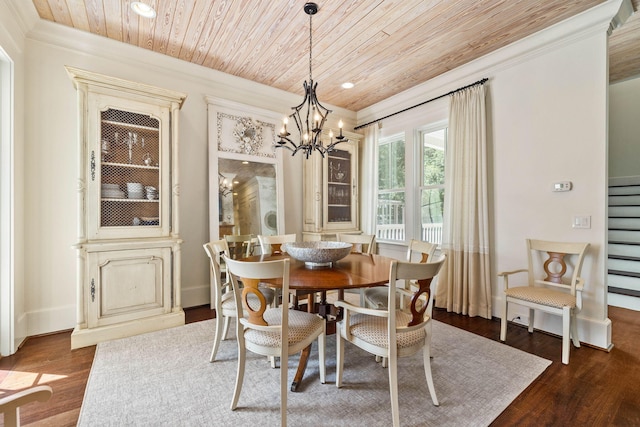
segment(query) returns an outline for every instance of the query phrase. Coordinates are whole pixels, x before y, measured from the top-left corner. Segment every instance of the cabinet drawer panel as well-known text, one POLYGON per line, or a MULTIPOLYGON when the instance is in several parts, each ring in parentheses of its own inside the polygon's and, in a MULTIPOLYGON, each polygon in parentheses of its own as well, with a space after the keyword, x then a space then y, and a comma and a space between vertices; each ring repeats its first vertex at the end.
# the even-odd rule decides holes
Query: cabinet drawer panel
POLYGON ((129 311, 161 307, 163 303, 162 280, 163 260, 155 257, 145 257, 110 261, 100 268, 100 280, 103 285, 100 293, 101 316, 117 315, 129 311))
POLYGON ((170 293, 171 273, 171 250, 167 248, 98 252, 89 254, 92 273, 90 279, 94 285, 94 290, 90 291, 88 323, 90 327, 103 326, 171 312, 171 297, 170 293))

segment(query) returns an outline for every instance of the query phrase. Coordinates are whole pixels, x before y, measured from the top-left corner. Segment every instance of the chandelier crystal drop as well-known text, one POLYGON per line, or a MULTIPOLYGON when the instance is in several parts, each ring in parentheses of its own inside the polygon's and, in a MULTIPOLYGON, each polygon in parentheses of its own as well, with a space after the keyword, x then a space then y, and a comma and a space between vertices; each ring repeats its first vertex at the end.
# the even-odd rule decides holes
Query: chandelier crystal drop
POLYGON ((276 147, 282 147, 292 151, 292 156, 301 151, 307 158, 315 149, 324 157, 326 153, 333 151, 335 145, 347 141, 342 132, 343 122, 339 121, 339 135, 334 136, 333 131, 329 131, 329 143, 325 146, 322 140, 322 133, 327 117, 331 111, 323 106, 317 99, 316 92, 318 83, 313 81, 312 74, 312 16, 317 13, 318 7, 316 3, 309 2, 304 5, 304 12, 309 15, 309 80, 304 82, 305 97, 301 104, 292 108, 293 113, 284 118, 282 128, 279 134, 279 141, 276 141, 276 147), (297 144, 291 139, 287 127, 291 117, 298 130, 300 138, 297 144))

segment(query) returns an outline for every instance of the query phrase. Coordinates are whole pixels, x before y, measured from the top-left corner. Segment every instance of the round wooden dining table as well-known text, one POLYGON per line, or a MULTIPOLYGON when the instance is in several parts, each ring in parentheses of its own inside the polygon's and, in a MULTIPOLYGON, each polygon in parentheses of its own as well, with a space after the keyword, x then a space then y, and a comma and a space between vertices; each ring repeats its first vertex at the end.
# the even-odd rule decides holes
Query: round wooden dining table
MULTIPOLYGON (((338 299, 342 299, 345 290, 384 285, 388 282, 391 263, 395 259, 374 254, 351 253, 341 260, 333 263, 331 267, 315 268, 308 268, 304 262, 295 259, 286 254, 263 255, 253 256, 242 259, 242 261, 255 262, 275 260, 290 258, 289 284, 290 290, 295 296, 319 293, 323 296, 319 306, 319 313, 326 317, 331 313, 330 304, 326 304, 324 298, 326 291, 338 290, 338 299)), ((301 354, 297 372, 292 383, 291 390, 296 392, 305 370, 311 349, 309 345, 301 354)), ((314 311, 313 297, 309 296, 308 311, 314 311)), ((277 287, 279 283, 266 281, 270 284, 277 287)))

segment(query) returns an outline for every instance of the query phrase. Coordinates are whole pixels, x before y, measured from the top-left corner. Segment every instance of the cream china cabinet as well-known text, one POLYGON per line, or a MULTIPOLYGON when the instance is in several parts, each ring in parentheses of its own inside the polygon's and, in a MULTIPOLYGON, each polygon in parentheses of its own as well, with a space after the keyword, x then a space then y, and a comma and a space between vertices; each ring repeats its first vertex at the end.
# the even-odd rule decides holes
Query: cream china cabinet
POLYGON ((304 215, 303 234, 304 240, 334 240, 337 233, 359 233, 358 178, 358 149, 360 135, 344 133, 350 140, 344 143, 338 144, 332 152, 326 154, 324 158, 316 152, 303 162, 304 176, 304 215))
POLYGON ((185 324, 180 299, 180 239, 178 231, 178 114, 186 95, 176 92, 106 76, 70 67, 65 67, 78 92, 79 128, 78 244, 77 323, 71 337, 71 348, 79 348, 108 340, 185 324))

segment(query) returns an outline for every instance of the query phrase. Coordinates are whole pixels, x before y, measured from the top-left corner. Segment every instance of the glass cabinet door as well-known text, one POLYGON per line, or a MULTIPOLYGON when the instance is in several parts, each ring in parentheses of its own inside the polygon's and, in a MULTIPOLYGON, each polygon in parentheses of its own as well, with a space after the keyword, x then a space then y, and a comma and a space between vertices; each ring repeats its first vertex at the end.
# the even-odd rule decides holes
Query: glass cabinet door
POLYGON ((104 96, 96 100, 95 130, 89 133, 95 135, 96 140, 90 153, 91 176, 89 186, 89 238, 150 237, 167 235, 169 230, 167 208, 170 201, 167 175, 162 163, 166 156, 166 148, 163 113, 152 108, 135 108, 134 104, 127 106, 115 106, 109 97, 104 96))
POLYGON ((335 150, 327 155, 327 176, 328 180, 327 185, 327 215, 326 219, 329 224, 344 223, 351 223, 353 219, 352 216, 352 177, 351 169, 352 157, 350 152, 342 150, 335 150))
POLYGON ((159 199, 161 190, 159 177, 160 169, 158 161, 160 155, 159 142, 159 120, 149 116, 110 108, 101 113, 101 192, 100 227, 147 227, 160 225, 159 199))

